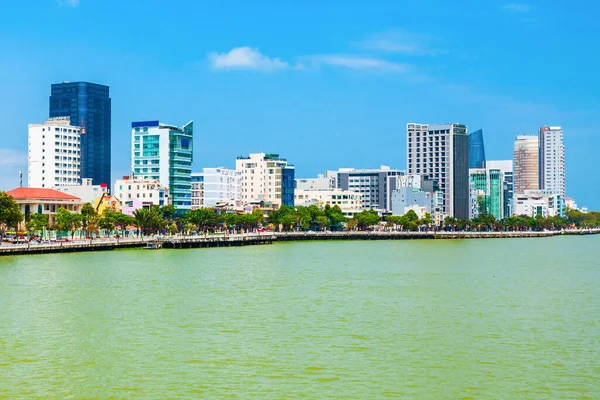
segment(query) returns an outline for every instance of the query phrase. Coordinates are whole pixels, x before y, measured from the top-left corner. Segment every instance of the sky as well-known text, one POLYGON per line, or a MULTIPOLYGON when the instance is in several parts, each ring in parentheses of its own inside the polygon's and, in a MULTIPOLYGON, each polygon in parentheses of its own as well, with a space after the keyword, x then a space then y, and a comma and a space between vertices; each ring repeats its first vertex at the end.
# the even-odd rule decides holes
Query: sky
POLYGON ((600 3, 589 1, 572 2, 446 1, 442 0, 344 1, 261 2, 216 0, 32 0, 28 1, 2 1, 0 31, 0 116, 4 126, 0 131, 0 190, 9 190, 19 185, 19 170, 27 171, 27 124, 43 122, 47 117, 51 83, 85 81, 109 85, 112 101, 112 138, 113 180, 130 173, 131 121, 155 120, 179 126, 194 120, 194 170, 219 166, 234 168, 236 157, 257 152, 278 153, 296 166, 296 176, 304 178, 342 167, 373 168, 383 165, 406 169, 405 129, 408 122, 429 123, 459 122, 467 125, 470 132, 483 128, 487 159, 511 159, 516 135, 535 134, 541 125, 561 125, 565 132, 567 196, 592 209, 600 209, 600 191, 594 180, 600 171, 596 158, 600 144, 600 79, 597 72, 600 59, 600 34, 596 27, 600 3))

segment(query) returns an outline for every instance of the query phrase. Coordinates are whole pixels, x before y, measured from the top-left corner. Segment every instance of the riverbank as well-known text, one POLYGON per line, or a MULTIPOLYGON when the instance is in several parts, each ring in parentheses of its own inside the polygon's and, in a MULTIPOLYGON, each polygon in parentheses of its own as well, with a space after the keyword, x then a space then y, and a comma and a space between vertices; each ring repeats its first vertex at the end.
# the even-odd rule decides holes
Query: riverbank
POLYGON ((399 240, 422 239, 480 239, 503 238, 539 238, 563 235, 579 235, 600 234, 600 229, 579 229, 577 230, 551 231, 537 232, 533 231, 515 232, 388 232, 380 231, 320 232, 285 232, 251 233, 230 235, 226 234, 217 234, 193 236, 176 236, 133 238, 105 238, 90 240, 82 240, 45 244, 4 244, 0 246, 0 256, 32 254, 103 251, 131 248, 145 248, 150 243, 163 248, 180 249, 241 246, 271 244, 275 242, 321 240, 399 240))

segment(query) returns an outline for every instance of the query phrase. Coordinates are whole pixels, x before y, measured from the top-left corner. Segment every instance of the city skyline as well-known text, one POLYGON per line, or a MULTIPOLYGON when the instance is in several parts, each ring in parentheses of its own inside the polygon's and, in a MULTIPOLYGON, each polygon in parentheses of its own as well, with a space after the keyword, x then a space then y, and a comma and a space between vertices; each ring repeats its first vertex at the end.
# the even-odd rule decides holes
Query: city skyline
MULTIPOLYGON (((570 23, 551 33, 543 29, 539 20, 553 21, 563 15, 585 21, 588 14, 563 6, 533 5, 526 11, 513 10, 498 4, 475 5, 457 15, 448 5, 438 4, 435 10, 426 5, 376 5, 366 10, 356 2, 345 9, 346 22, 358 22, 354 31, 338 24, 333 28, 324 24, 335 12, 327 7, 316 8, 314 15, 300 14, 310 24, 319 26, 326 43, 318 43, 313 35, 300 44, 300 32, 286 27, 283 7, 247 9, 257 23, 275 22, 267 28, 258 29, 237 15, 225 17, 226 7, 188 4, 188 17, 204 21, 209 13, 221 17, 222 29, 209 21, 190 37, 196 38, 216 28, 210 39, 188 51, 189 40, 178 40, 191 33, 190 28, 163 32, 163 39, 150 31, 148 40, 129 32, 136 6, 109 1, 101 5, 82 0, 76 8, 50 0, 28 15, 19 3, 8 7, 10 18, 0 30, 0 47, 8 57, 0 69, 4 109, 10 110, 6 138, 0 149, 1 166, 4 170, 0 187, 8 190, 19 185, 18 169, 26 170, 27 124, 45 121, 50 84, 78 80, 109 85, 113 102, 112 141, 113 168, 111 182, 131 173, 128 153, 130 122, 157 119, 180 125, 193 118, 197 141, 193 171, 219 166, 233 168, 235 156, 263 151, 283 154, 297 167, 297 177, 309 177, 340 167, 375 168, 382 164, 406 170, 404 127, 409 121, 459 122, 469 126, 469 132, 484 129, 488 159, 512 159, 512 144, 519 134, 535 134, 541 125, 562 126, 565 132, 567 196, 593 209, 600 205, 586 182, 594 168, 592 153, 597 123, 594 111, 598 103, 587 94, 594 92, 596 83, 585 79, 587 65, 576 75, 569 76, 562 61, 582 53, 558 40, 561 35, 573 39, 598 35, 581 24, 572 32, 566 32, 570 23), (480 46, 491 34, 482 30, 479 40, 443 23, 442 14, 449 12, 461 20, 488 17, 515 32, 494 40, 494 55, 480 46), (89 28, 75 38, 72 33, 46 29, 48 24, 72 23, 74 28, 88 22, 93 29, 99 21, 83 22, 88 15, 114 15, 115 32, 105 39, 89 28), (425 28, 410 18, 399 26, 392 16, 422 13, 428 11, 433 25, 437 21, 447 29, 425 28), (71 53, 77 49, 77 60, 54 58, 52 64, 33 62, 54 54, 53 43, 71 53), (539 70, 537 61, 551 49, 565 56, 539 70), (526 34, 537 46, 517 43, 519 35, 526 34), (245 34, 235 33, 231 24, 237 24, 245 34), (121 35, 124 43, 117 43, 112 35, 121 35)), ((148 16, 164 13, 164 8, 147 5, 148 16)), ((473 29, 483 25, 483 20, 474 22, 473 29)), ((240 13, 248 6, 239 3, 240 13)), ((166 12, 167 21, 176 16, 166 12)))

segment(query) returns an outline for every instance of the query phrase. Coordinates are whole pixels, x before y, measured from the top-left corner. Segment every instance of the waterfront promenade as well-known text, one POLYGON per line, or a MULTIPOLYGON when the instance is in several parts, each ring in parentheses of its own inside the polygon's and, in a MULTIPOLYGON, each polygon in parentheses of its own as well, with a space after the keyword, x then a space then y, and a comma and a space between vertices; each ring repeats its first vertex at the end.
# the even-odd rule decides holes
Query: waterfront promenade
POLYGON ((577 235, 600 234, 600 229, 578 229, 574 230, 552 231, 492 232, 449 232, 441 231, 419 232, 354 231, 334 232, 275 232, 261 233, 227 234, 222 233, 216 234, 189 236, 155 236, 141 237, 102 238, 43 244, 26 243, 22 244, 0 244, 0 255, 11 255, 101 251, 132 248, 145 248, 149 243, 154 244, 158 247, 175 249, 242 246, 268 244, 275 242, 318 240, 398 240, 421 239, 478 239, 501 238, 539 238, 563 235, 577 235))

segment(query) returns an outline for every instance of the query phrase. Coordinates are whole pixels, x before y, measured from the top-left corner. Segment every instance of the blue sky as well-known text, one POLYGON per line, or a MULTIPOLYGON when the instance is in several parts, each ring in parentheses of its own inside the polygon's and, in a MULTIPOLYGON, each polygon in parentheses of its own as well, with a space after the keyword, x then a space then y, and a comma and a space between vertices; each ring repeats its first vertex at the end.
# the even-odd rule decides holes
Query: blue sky
POLYGON ((113 102, 113 179, 130 172, 130 122, 155 119, 178 125, 195 120, 195 170, 210 166, 235 167, 235 157, 253 152, 277 152, 297 166, 297 177, 309 177, 337 167, 372 168, 382 164, 405 169, 405 126, 407 122, 460 122, 468 125, 470 131, 483 128, 488 159, 512 159, 513 139, 520 134, 533 134, 543 124, 564 126, 567 164, 567 194, 586 206, 600 210, 600 192, 593 181, 600 171, 596 158, 600 144, 600 79, 597 74, 600 43, 596 17, 600 9, 596 2, 562 2, 444 1, 440 0, 257 2, 242 1, 142 0, 40 0, 3 3, 0 27, 0 107, 3 126, 0 147, 0 190, 18 186, 18 169, 26 170, 27 125, 47 119, 50 83, 83 80, 110 85, 113 102))

